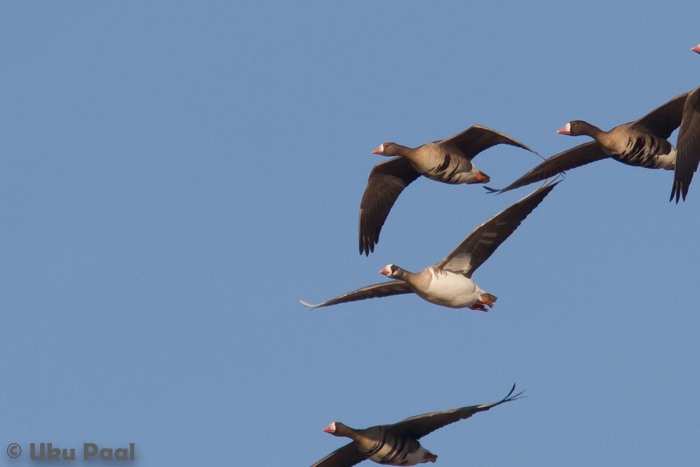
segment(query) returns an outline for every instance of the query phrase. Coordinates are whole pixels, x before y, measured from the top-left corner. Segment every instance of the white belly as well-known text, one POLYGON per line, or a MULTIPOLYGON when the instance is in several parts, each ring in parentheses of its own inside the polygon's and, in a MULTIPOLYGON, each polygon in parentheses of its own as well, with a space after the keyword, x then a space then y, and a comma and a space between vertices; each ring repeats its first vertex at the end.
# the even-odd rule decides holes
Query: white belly
POLYGON ((416 452, 409 454, 406 458, 406 463, 402 465, 413 466, 422 463, 427 463, 428 461, 424 459, 424 455, 429 452, 421 446, 416 452))
POLYGON ((657 160, 658 168, 662 168, 668 170, 674 170, 677 156, 676 149, 672 147, 670 153, 666 155, 661 155, 657 156, 657 160))
POLYGON ((432 303, 452 308, 461 308, 473 306, 479 300, 480 296, 483 291, 470 279, 461 274, 444 271, 435 272, 432 267, 430 271, 432 279, 426 291, 415 291, 422 298, 432 303))

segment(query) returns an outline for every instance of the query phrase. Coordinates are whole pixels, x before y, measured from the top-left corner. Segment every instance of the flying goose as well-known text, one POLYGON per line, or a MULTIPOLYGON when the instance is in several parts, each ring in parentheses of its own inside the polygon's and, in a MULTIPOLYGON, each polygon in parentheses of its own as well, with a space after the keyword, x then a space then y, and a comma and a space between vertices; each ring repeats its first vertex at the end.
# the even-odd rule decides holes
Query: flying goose
POLYGON ((390 142, 383 143, 371 153, 387 156, 399 156, 378 164, 373 167, 361 201, 359 220, 359 252, 368 256, 378 242, 380 231, 394 203, 402 191, 412 182, 422 175, 433 180, 450 184, 469 184, 490 182, 490 178, 475 167, 470 161, 479 153, 497 144, 507 144, 535 152, 523 144, 504 134, 479 125, 474 125, 462 132, 447 139, 426 144, 416 148, 410 148, 390 142))
POLYGON ((339 437, 349 437, 353 441, 314 464, 312 467, 350 467, 366 459, 382 464, 393 465, 412 466, 420 463, 435 462, 438 456, 421 446, 418 440, 432 432, 447 425, 470 417, 475 413, 485 411, 500 404, 518 399, 522 392, 512 395, 516 386, 514 385, 506 397, 499 402, 467 407, 415 416, 394 424, 376 426, 361 430, 354 430, 339 422, 332 423, 323 431, 339 437))
POLYGON ((577 146, 549 158, 508 186, 500 190, 488 190, 504 192, 546 179, 567 170, 610 157, 628 165, 659 169, 674 170, 677 150, 666 140, 681 123, 688 92, 675 97, 638 120, 618 126, 606 132, 584 121, 578 120, 569 122, 556 133, 574 136, 585 135, 592 137, 594 141, 577 146))
MULTIPOLYGON (((677 141, 677 152, 675 169, 674 174, 674 182, 671 195, 671 201, 675 198, 677 204, 681 197, 685 200, 693 175, 697 170, 700 159, 700 86, 689 93, 683 108, 682 119, 677 141)), ((690 50, 700 54, 700 44, 690 50)))
POLYGON ((472 275, 477 268, 488 259, 501 243, 507 239, 559 182, 555 181, 545 184, 529 195, 501 212, 475 229, 442 261, 415 274, 392 264, 388 265, 379 272, 395 280, 365 287, 317 305, 313 305, 300 300, 303 305, 314 308, 328 306, 353 301, 401 294, 414 293, 425 300, 438 305, 453 308, 462 308, 467 307, 473 310, 489 311, 485 306, 492 307, 497 297, 483 290, 472 281, 472 275))

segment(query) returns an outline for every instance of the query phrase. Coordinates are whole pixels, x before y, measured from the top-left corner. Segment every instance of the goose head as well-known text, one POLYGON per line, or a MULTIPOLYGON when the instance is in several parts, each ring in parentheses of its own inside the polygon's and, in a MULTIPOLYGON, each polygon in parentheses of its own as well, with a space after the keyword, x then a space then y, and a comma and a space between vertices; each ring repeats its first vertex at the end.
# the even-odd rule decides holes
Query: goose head
POLYGON ((403 270, 399 267, 392 264, 390 264, 386 266, 381 270, 380 269, 380 273, 388 277, 397 278, 403 276, 403 270))
POLYGON ((583 135, 588 135, 590 130, 592 126, 584 121, 576 120, 568 123, 561 129, 557 131, 557 134, 561 134, 574 136, 583 135))
POLYGON ((381 144, 378 148, 372 151, 372 154, 376 154, 388 156, 398 155, 398 144, 391 142, 387 142, 381 144))
POLYGON ((350 430, 347 426, 339 422, 333 422, 327 427, 322 430, 325 432, 331 434, 338 437, 343 436, 347 437, 350 430))

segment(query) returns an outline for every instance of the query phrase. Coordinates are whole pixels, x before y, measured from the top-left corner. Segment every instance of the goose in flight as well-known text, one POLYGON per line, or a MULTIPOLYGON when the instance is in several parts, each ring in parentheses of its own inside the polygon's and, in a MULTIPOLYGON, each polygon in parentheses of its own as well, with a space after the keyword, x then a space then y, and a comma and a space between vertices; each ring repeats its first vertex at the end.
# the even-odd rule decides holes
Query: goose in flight
POLYGON ((412 293, 434 304, 452 308, 469 308, 473 310, 489 311, 487 307, 492 307, 497 297, 483 290, 471 280, 474 271, 491 256, 501 243, 507 239, 560 181, 554 181, 545 184, 529 195, 504 210, 472 231, 459 245, 440 262, 414 274, 392 264, 388 265, 379 272, 395 280, 365 287, 314 306, 300 300, 303 305, 314 308, 379 297, 412 293))
POLYGON ((679 127, 684 114, 684 107, 688 92, 675 97, 638 120, 618 126, 606 132, 587 122, 579 120, 569 122, 556 133, 573 136, 585 135, 591 137, 594 141, 577 146, 549 158, 508 186, 500 190, 488 190, 504 192, 546 179, 563 172, 583 165, 610 157, 628 165, 659 169, 674 170, 677 156, 677 151, 667 139, 675 129, 679 127))
POLYGON ((437 461, 437 456, 421 446, 418 440, 432 432, 447 425, 470 417, 476 413, 488 410, 500 404, 518 399, 522 392, 514 395, 515 385, 506 397, 499 402, 467 407, 415 416, 391 425, 380 425, 361 430, 352 429, 341 423, 337 422, 332 423, 323 431, 339 437, 348 437, 353 441, 314 464, 310 467, 350 467, 366 459, 385 465, 412 466, 420 463, 433 462, 437 461))
POLYGON ((433 180, 450 184, 463 184, 488 183, 491 179, 475 167, 471 161, 479 153, 495 145, 507 144, 535 152, 523 144, 504 134, 479 125, 474 125, 462 132, 447 139, 428 143, 416 148, 410 148, 390 142, 382 144, 371 153, 387 156, 399 156, 378 164, 373 167, 361 201, 359 220, 359 252, 368 256, 378 242, 380 231, 394 203, 404 188, 422 175, 433 180))

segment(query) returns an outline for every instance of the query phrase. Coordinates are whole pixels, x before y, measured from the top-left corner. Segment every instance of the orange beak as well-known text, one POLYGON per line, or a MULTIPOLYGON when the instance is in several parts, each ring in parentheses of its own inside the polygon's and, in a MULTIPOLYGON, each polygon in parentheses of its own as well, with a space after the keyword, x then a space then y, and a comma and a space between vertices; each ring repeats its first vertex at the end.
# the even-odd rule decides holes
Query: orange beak
POLYGON ((697 53, 700 53, 700 44, 698 44, 698 45, 692 48, 691 50, 697 53))
POLYGON ((392 272, 389 269, 389 268, 386 267, 379 271, 381 275, 382 274, 387 276, 392 272))
POLYGON ((383 155, 383 144, 376 149, 372 151, 372 154, 376 154, 383 155))
POLYGON ((570 124, 567 123, 567 125, 561 129, 557 131, 557 135, 558 134, 570 135, 570 124))

